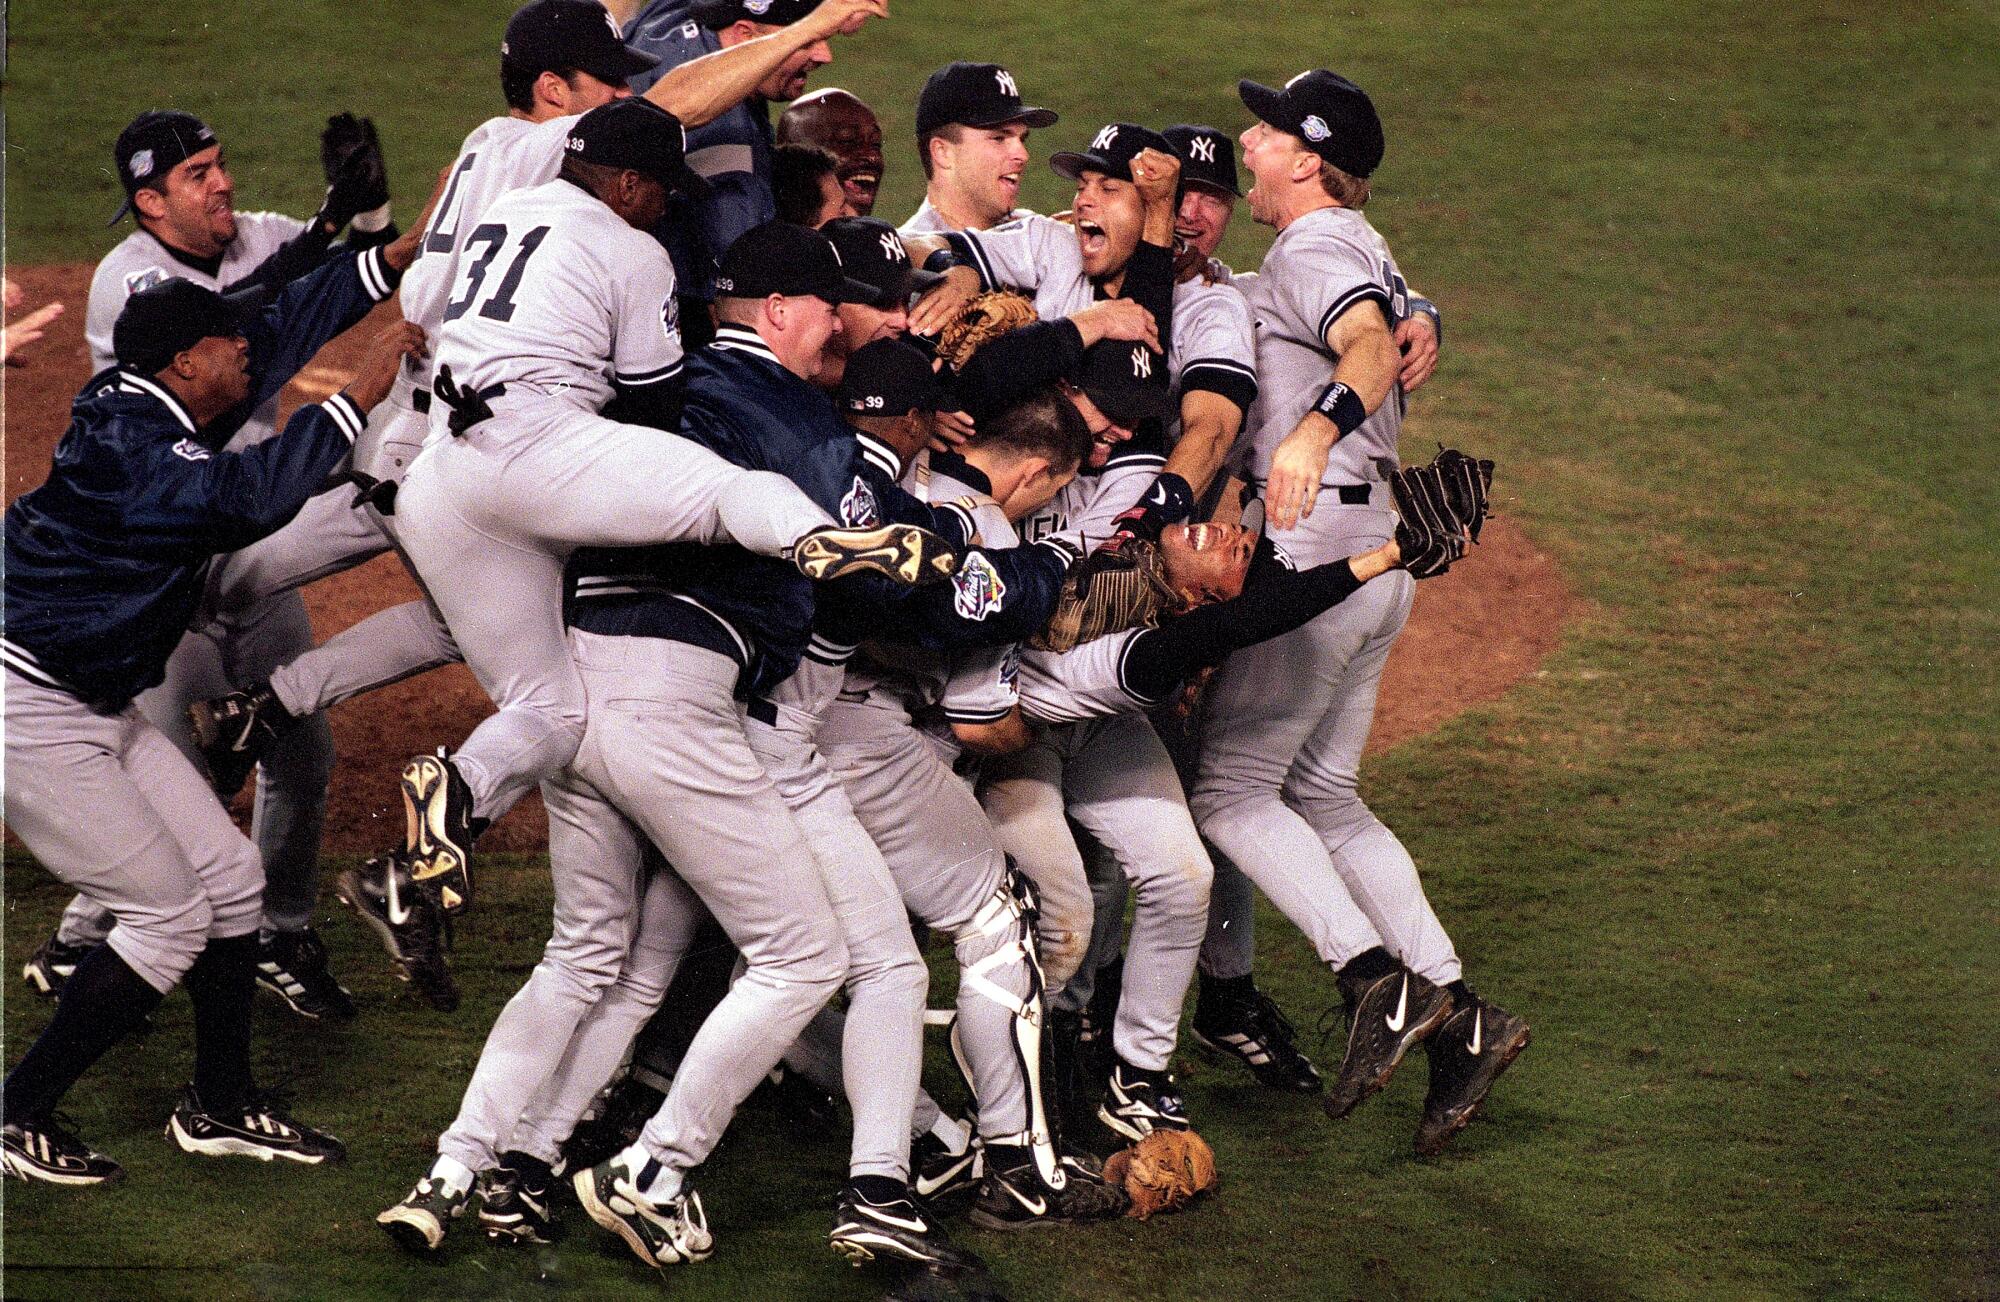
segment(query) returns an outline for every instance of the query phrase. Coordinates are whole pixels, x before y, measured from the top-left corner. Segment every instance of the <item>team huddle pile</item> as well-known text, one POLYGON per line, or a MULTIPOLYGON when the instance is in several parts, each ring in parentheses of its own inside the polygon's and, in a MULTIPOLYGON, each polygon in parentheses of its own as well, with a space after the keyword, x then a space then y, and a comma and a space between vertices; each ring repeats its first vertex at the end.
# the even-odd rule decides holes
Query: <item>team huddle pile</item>
POLYGON ((539 966, 500 1014, 433 1167, 377 1219, 405 1247, 430 1254, 470 1207, 494 1241, 547 1242, 558 1182, 649 1265, 699 1261, 715 1249, 694 1178, 741 1104, 770 1084, 821 1116, 846 1099, 853 1151, 829 1240, 840 1254, 954 1275, 980 1269, 939 1213, 959 1201, 987 1231, 1151 1212, 1214 1181, 1169 1068, 1190 986, 1199 1044, 1345 1117, 1423 1043, 1431 1075, 1417 1151, 1441 1152, 1529 1040, 1528 1024, 1472 991, 1405 849, 1355 792, 1381 672, 1420 579, 1445 572, 1479 538, 1493 466, 1453 451, 1405 469, 1396 450, 1407 399, 1435 367, 1440 322, 1361 212, 1385 142, 1369 97, 1330 71, 1239 88, 1252 125, 1237 138, 1212 126, 1109 123, 1048 163, 1076 192, 1057 218, 1015 208, 1030 132, 1057 125, 999 64, 951 63, 925 83, 916 113, 927 200, 899 229, 871 216, 885 161, 873 113, 845 91, 800 95, 835 39, 888 14, 888 0, 535 0, 512 17, 500 51, 506 113, 474 128, 410 231, 397 230, 373 125, 342 114, 322 141, 328 200, 309 221, 238 212, 216 135, 186 113, 143 113, 114 149, 137 230, 98 267, 87 331, 100 370, 79 395, 47 481, 8 508, 5 540, 6 820, 42 864, 80 893, 24 975, 57 1009, 5 1083, 4 1168, 21 1179, 90 1186, 121 1174, 54 1115, 66 1090, 180 983, 194 1000, 196 1064, 167 1132, 185 1152, 323 1163, 344 1152, 252 1079, 249 1004, 260 982, 308 1018, 355 1014, 310 926, 334 704, 441 665, 463 661, 497 707, 462 743, 403 766, 404 839, 335 886, 427 1004, 454 1010, 448 920, 475 905, 480 832, 537 786, 548 809, 555 931, 539 966), (1253 884, 1307 935, 1346 1007, 1346 1056, 1327 1087, 1253 977, 1253 884), (298 588, 394 548, 425 593, 314 647, 298 588), (404 319, 377 335, 348 387, 274 428, 275 395, 316 351, 398 290, 404 319), (972 1104, 957 1117, 922 1088, 928 933, 951 941, 960 971, 950 1039, 972 1104), (1239 199, 1279 235, 1256 274, 1213 259, 1239 199), (255 772, 254 842, 223 807, 255 772), (720 935, 736 962, 704 983, 692 971, 720 935))

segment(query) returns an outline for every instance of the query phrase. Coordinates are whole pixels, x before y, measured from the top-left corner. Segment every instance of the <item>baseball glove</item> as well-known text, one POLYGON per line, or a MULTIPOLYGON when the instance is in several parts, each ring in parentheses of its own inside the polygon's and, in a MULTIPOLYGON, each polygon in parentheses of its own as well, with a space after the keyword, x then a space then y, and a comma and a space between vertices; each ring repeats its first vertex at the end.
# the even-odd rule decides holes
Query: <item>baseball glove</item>
POLYGON ((1168 581, 1164 555, 1156 545, 1135 537, 1114 551, 1101 547, 1069 570, 1054 616, 1028 643, 1037 649, 1060 653, 1112 633, 1157 625, 1161 616, 1179 610, 1184 603, 1168 581))
POLYGON ((1195 1132, 1157 1129, 1139 1143, 1113 1154, 1105 1163, 1103 1174, 1106 1182, 1126 1188, 1132 1203, 1126 1215, 1143 1220, 1158 1212, 1177 1211, 1220 1185, 1212 1148, 1195 1132))
POLYGON ((320 140, 322 169, 329 189, 324 214, 337 230, 358 214, 371 211, 390 201, 385 162, 373 120, 344 112, 329 118, 320 140))
POLYGON ((1455 514, 1445 487, 1444 475, 1433 465, 1401 468, 1389 477, 1399 519, 1394 536, 1401 553, 1401 567, 1420 580, 1444 574, 1464 553, 1466 546, 1466 524, 1455 514))
POLYGON ((1485 520, 1489 515, 1489 493, 1495 465, 1492 460, 1476 459, 1458 450, 1445 448, 1440 443, 1440 451, 1428 468, 1440 476, 1446 499, 1454 515, 1466 528, 1473 543, 1477 543, 1485 520))
POLYGON ((990 291, 973 298, 957 318, 940 331, 936 353, 955 371, 961 369, 985 342, 1036 321, 1037 314, 1032 300, 1021 295, 1003 291, 990 291))

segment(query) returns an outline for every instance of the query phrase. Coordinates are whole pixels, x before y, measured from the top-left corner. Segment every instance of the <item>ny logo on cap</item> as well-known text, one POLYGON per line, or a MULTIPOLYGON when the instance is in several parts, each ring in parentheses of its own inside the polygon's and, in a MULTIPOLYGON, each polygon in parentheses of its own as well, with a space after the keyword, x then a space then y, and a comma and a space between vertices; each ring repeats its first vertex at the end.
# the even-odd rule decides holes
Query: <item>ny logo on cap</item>
POLYGON ((129 162, 129 170, 134 178, 143 178, 152 172, 154 164, 154 155, 150 149, 142 149, 134 153, 129 162))
POLYGON ((1328 139, 1331 133, 1327 124, 1317 115, 1308 115, 1301 124, 1303 136, 1316 143, 1328 139))
POLYGON ((1003 67, 995 71, 996 79, 1001 93, 1010 98, 1016 99, 1020 97, 1016 81, 1012 74, 1003 67))
POLYGON ((1190 139, 1189 143, 1191 156, 1197 160, 1208 163, 1215 163, 1215 140, 1205 136, 1197 136, 1190 139))
POLYGON ((1090 147, 1093 151, 1108 149, 1116 139, 1118 132, 1118 127, 1114 124, 1105 126, 1092 140, 1090 147))
POLYGON ((884 232, 879 237, 879 241, 888 260, 895 262, 905 261, 907 256, 899 237, 894 232, 884 232))
POLYGON ((1149 353, 1143 346, 1135 345, 1132 351, 1133 374, 1135 379, 1146 379, 1150 377, 1152 366, 1151 357, 1149 353))
POLYGON ((608 9, 604 13, 605 19, 615 39, 623 39, 616 19, 608 9))

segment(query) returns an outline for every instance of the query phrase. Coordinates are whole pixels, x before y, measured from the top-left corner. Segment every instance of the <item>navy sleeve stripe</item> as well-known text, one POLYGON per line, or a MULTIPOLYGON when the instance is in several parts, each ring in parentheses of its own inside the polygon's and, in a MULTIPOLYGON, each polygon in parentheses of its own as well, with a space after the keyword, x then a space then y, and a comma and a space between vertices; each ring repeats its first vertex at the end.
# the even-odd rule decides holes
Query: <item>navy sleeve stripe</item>
POLYGON ((944 710, 944 716, 947 721, 954 723, 983 724, 1003 721, 1013 713, 1013 706, 995 711, 978 711, 944 710))
POLYGON ((1204 391, 1216 393, 1246 412, 1256 399, 1258 388, 1254 375, 1233 367, 1226 367, 1197 362, 1182 372, 1182 394, 1192 391, 1204 391))
POLYGON ((1140 706, 1150 709, 1162 703, 1164 699, 1151 697, 1135 689, 1127 677, 1127 663, 1134 648, 1138 645, 1140 635, 1136 634, 1126 640, 1125 645, 1121 648, 1117 670, 1118 686, 1127 696, 1140 706))
POLYGON ((31 655, 11 641, 0 639, 0 659, 10 669, 33 684, 47 688, 66 691, 62 684, 43 671, 31 655))
POLYGON ((990 291, 996 287, 996 279, 989 260, 975 236, 968 232, 954 232, 948 239, 953 246, 969 252, 971 256, 971 264, 980 276, 982 289, 990 291))
POLYGON ((321 404, 352 446, 366 427, 366 416, 352 399, 343 392, 331 396, 321 404))
POLYGON ((678 360, 668 365, 648 371, 635 373, 616 373, 614 377, 618 384, 628 387, 636 387, 660 382, 678 376, 683 371, 683 361, 678 360))
POLYGON ((1327 333, 1336 320, 1351 308, 1363 301, 1375 301, 1382 307, 1386 319, 1391 307, 1390 298, 1380 286, 1365 284, 1348 291, 1334 302, 1320 318, 1317 333, 1318 342, 1324 345, 1327 333))
POLYGON ((937 510, 948 513, 961 523, 963 535, 969 546, 978 535, 975 518, 966 510, 952 501, 936 505, 937 510))
POLYGON ((1183 376, 1201 369, 1211 369, 1227 371, 1247 377, 1254 382, 1256 377, 1255 368, 1234 359, 1221 357, 1209 357, 1192 360, 1184 364, 1182 372, 1183 376))

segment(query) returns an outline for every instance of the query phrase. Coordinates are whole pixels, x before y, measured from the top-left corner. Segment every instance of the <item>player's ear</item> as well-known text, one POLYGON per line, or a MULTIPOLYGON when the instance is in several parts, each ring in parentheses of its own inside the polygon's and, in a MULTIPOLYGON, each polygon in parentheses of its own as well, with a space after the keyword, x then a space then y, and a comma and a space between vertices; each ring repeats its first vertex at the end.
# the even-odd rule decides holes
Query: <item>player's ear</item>
POLYGON ((166 201, 164 195, 151 187, 141 187, 133 195, 133 205, 138 214, 148 219, 157 220, 164 218, 166 211, 166 201))
POLYGON ((550 106, 566 113, 569 107, 570 87, 567 81, 556 72, 544 70, 536 78, 533 88, 533 96, 536 101, 550 106))

